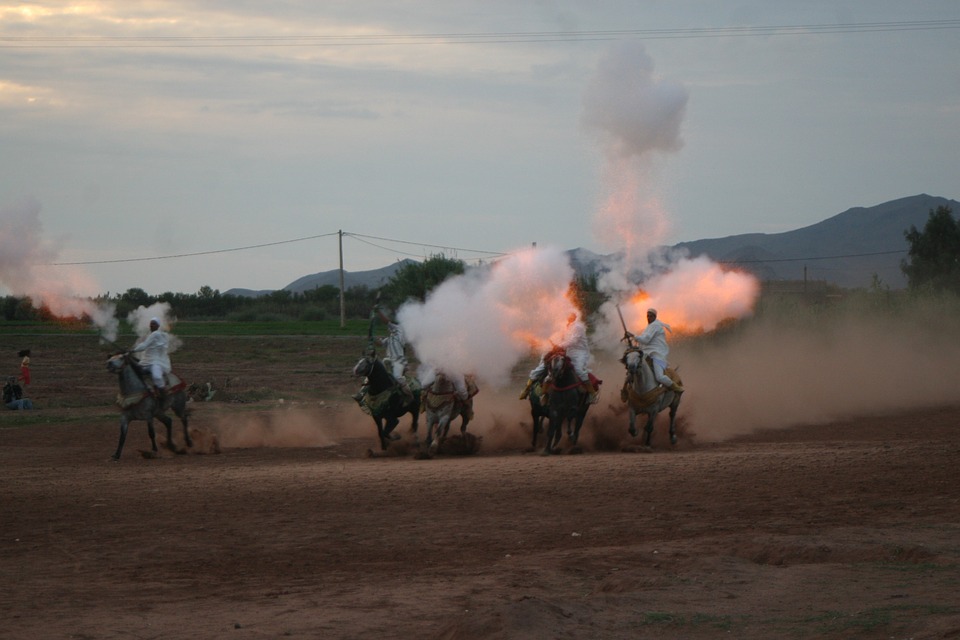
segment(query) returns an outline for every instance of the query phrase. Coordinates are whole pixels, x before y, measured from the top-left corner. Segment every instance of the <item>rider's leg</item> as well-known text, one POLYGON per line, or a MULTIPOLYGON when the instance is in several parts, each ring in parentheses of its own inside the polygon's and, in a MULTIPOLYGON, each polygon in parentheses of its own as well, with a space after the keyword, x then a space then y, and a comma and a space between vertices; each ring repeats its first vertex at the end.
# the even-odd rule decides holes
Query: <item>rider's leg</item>
POLYGON ((664 373, 664 368, 663 364, 655 359, 652 359, 655 379, 667 389, 679 393, 684 391, 683 387, 674 381, 664 373))
POLYGON ((546 364, 543 356, 541 356, 539 362, 535 368, 529 373, 525 388, 524 388, 519 397, 520 401, 527 398, 535 382, 542 377, 546 370, 546 364))
POLYGON ((163 370, 159 364, 153 364, 151 367, 151 375, 156 391, 158 401, 162 404, 166 397, 166 387, 164 374, 163 370))

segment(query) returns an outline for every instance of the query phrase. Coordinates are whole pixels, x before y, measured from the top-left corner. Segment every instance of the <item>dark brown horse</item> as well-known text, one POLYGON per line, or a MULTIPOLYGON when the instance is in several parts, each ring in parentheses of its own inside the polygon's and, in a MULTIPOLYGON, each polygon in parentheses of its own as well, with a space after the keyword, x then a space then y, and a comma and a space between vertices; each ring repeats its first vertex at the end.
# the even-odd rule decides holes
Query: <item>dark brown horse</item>
POLYGON ((421 389, 415 378, 406 377, 405 382, 409 393, 402 388, 399 382, 386 368, 373 350, 369 350, 357 363, 353 370, 355 376, 366 379, 366 392, 361 401, 361 407, 373 417, 376 427, 382 450, 386 450, 391 442, 400 439, 399 434, 393 433, 401 417, 409 413, 412 417, 411 432, 416 433, 419 417, 421 389))
POLYGON ((573 446, 577 445, 579 434, 589 407, 589 396, 577 374, 571 361, 562 347, 554 347, 545 358, 548 375, 545 390, 547 396, 548 426, 544 454, 553 454, 560 442, 565 426, 569 443, 573 446))

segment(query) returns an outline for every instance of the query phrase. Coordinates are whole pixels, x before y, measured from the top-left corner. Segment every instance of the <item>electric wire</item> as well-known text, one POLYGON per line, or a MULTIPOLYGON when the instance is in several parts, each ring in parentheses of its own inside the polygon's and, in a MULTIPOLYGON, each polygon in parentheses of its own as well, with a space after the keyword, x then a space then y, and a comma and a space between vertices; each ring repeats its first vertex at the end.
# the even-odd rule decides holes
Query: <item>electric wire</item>
POLYGON ((43 48, 183 48, 307 47, 429 45, 600 41, 628 38, 644 40, 829 34, 842 34, 960 29, 960 19, 937 19, 932 20, 822 24, 740 26, 685 28, 507 32, 396 34, 301 35, 203 36, 0 36, 0 48, 38 49, 43 48))

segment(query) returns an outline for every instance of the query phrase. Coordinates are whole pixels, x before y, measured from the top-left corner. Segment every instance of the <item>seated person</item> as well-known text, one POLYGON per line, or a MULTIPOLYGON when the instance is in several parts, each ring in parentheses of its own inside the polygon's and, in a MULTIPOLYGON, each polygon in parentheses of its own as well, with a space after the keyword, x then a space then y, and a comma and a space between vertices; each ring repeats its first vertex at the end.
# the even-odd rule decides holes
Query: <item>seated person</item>
POLYGON ((33 409, 33 404, 31 400, 23 397, 23 391, 19 384, 17 384, 17 380, 15 376, 10 376, 2 392, 2 401, 7 408, 13 410, 26 410, 33 409))

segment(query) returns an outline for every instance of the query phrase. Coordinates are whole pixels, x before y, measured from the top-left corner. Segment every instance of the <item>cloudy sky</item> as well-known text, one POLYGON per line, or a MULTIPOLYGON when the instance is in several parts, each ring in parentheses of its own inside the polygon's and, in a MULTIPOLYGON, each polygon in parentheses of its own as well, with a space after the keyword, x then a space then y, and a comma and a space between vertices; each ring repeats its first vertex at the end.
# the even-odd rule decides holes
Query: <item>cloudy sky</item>
POLYGON ((531 246, 583 247, 605 254, 629 244, 664 244, 750 232, 780 232, 807 226, 848 209, 921 193, 960 199, 960 4, 956 0, 570 1, 434 0, 406 1, 98 0, 0 2, 0 292, 17 292, 38 275, 68 283, 85 296, 140 287, 148 292, 280 288, 301 276, 337 268, 340 229, 345 270, 358 271, 439 253, 471 261, 531 246))

